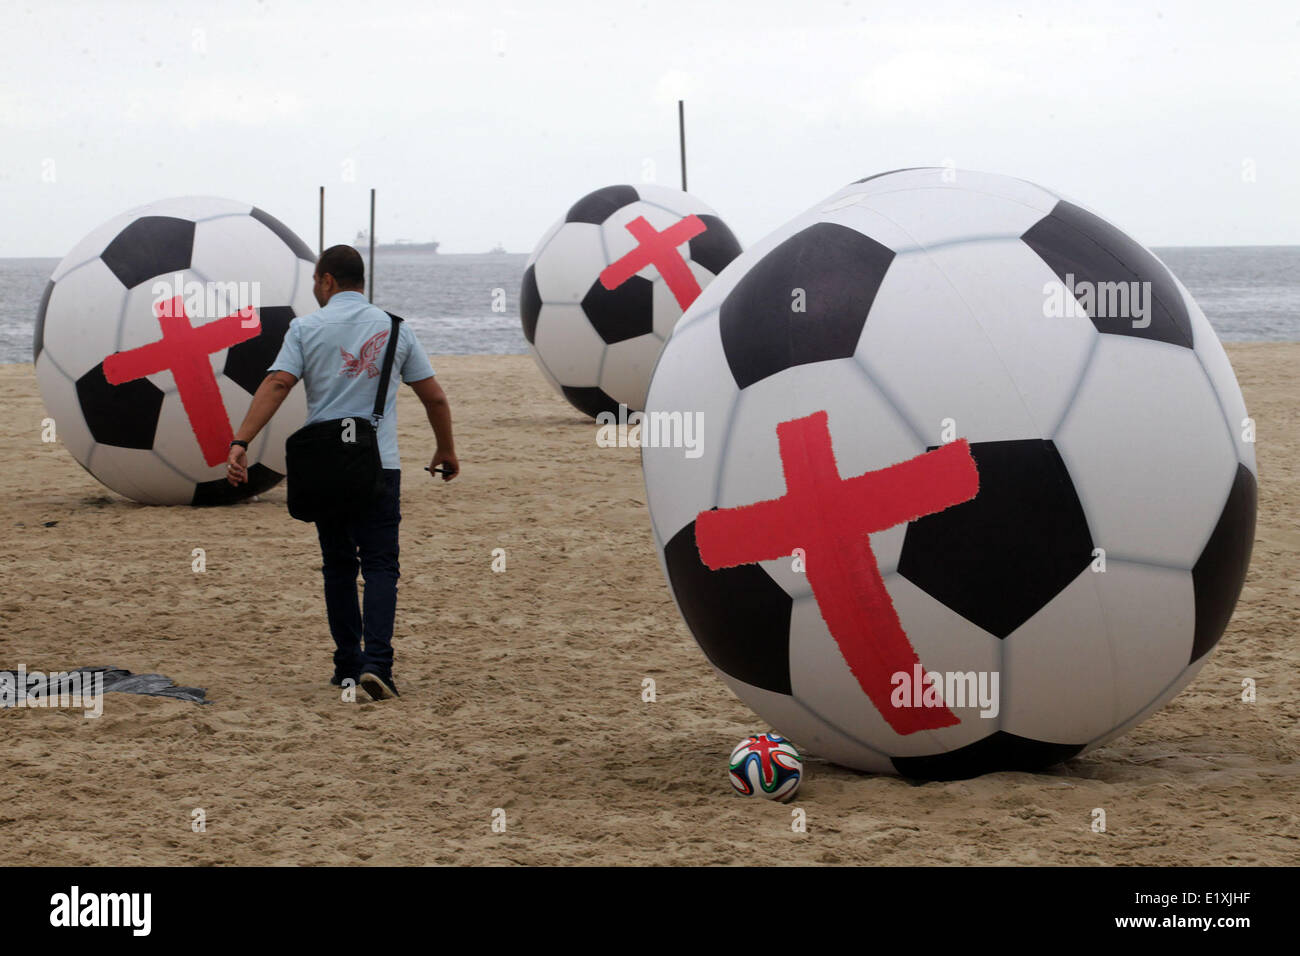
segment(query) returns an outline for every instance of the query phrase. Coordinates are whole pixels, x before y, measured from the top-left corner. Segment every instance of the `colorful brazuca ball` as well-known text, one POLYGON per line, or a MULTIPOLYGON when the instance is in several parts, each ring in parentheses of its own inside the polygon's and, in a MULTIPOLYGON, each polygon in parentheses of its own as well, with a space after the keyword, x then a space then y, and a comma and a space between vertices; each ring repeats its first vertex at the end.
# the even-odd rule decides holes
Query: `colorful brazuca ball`
POLYGON ((761 734, 745 738, 732 751, 729 762, 729 775, 733 788, 739 793, 746 796, 758 795, 782 802, 790 800, 800 785, 802 777, 802 759, 793 745, 784 738, 775 734, 761 734))
POLYGON ((1192 297, 1159 259, 1100 216, 1028 182, 989 174, 918 168, 874 176, 839 191, 746 251, 688 310, 665 347, 650 387, 647 416, 699 416, 691 454, 665 440, 641 450, 654 535, 672 592, 689 628, 724 682, 767 723, 804 749, 850 767, 927 778, 957 778, 1003 769, 1037 770, 1101 746, 1150 715, 1192 680, 1227 626, 1246 574, 1254 533, 1257 477, 1252 429, 1226 353, 1192 297))
POLYGON ((106 486, 127 497, 146 504, 222 504, 259 493, 278 483, 284 475, 284 439, 306 419, 305 392, 296 388, 248 450, 250 481, 235 488, 224 479, 230 439, 276 355, 292 318, 318 309, 312 293, 313 253, 295 234, 268 213, 244 203, 209 197, 186 197, 156 202, 116 217, 86 236, 56 267, 40 304, 35 327, 34 352, 38 385, 59 437, 77 461, 106 486))
POLYGON ((702 289, 742 251, 734 235, 714 211, 687 192, 644 184, 608 186, 583 197, 543 236, 526 264, 520 299, 522 326, 531 352, 544 376, 575 408, 594 418, 606 411, 618 416, 620 402, 632 411, 641 411, 655 361, 676 322, 702 289))

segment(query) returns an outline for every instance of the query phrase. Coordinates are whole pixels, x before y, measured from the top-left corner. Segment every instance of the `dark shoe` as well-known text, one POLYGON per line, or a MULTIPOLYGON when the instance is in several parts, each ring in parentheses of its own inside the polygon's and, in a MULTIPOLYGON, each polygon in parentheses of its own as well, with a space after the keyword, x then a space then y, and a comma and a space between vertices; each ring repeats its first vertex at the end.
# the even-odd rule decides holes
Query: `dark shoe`
POLYGON ((348 679, 353 681, 354 687, 359 681, 359 674, 355 672, 349 673, 341 673, 336 670, 330 680, 330 684, 334 686, 342 686, 343 680, 348 679))
POLYGON ((391 677, 384 678, 373 672, 368 671, 361 674, 359 681, 360 685, 369 695, 372 699, 377 701, 396 698, 400 696, 391 677))

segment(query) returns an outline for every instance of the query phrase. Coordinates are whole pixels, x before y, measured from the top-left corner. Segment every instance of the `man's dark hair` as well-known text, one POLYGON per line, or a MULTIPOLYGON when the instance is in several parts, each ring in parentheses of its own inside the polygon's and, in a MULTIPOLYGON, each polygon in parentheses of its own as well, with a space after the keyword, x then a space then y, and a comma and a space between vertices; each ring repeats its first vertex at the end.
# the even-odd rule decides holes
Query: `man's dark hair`
POLYGON ((365 269, 362 257, 354 247, 347 245, 335 245, 325 250, 321 255, 316 265, 315 271, 317 275, 332 275, 341 289, 352 290, 364 288, 365 276, 365 269))

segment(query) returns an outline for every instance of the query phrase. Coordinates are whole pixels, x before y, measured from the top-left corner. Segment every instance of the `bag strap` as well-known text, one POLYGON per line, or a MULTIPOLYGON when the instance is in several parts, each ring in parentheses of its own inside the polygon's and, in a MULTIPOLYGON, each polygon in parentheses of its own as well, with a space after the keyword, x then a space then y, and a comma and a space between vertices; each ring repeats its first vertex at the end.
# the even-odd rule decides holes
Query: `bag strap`
POLYGON ((387 345, 379 379, 378 390, 372 416, 372 423, 377 424, 382 419, 398 340, 399 336, 399 323, 403 321, 402 318, 391 313, 387 313, 392 321, 390 335, 387 345))

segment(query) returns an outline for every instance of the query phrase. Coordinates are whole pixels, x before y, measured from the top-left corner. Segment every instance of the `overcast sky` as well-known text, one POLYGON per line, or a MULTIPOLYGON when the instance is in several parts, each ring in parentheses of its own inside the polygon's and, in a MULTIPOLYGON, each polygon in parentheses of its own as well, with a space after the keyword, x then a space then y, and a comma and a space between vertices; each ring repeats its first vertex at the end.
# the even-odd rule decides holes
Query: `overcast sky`
POLYGON ((153 199, 199 192, 259 204, 316 245, 318 185, 327 186, 326 242, 348 241, 367 222, 368 187, 377 186, 380 240, 438 238, 447 252, 484 251, 496 243, 525 252, 574 200, 597 186, 647 179, 678 186, 676 99, 686 97, 690 190, 721 213, 746 245, 850 180, 894 167, 945 164, 1018 175, 1077 198, 1152 245, 1300 244, 1300 6, 1294 3, 1163 2, 1014 3, 708 2, 490 2, 149 2, 100 3, 6 0, 4 51, 0 64, 0 256, 61 255, 103 219, 153 199))

